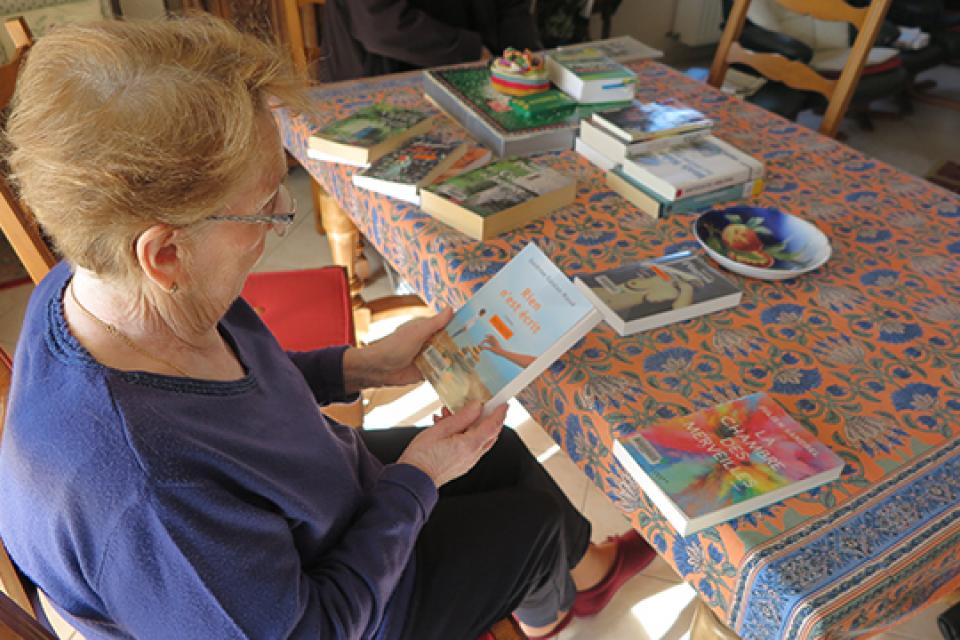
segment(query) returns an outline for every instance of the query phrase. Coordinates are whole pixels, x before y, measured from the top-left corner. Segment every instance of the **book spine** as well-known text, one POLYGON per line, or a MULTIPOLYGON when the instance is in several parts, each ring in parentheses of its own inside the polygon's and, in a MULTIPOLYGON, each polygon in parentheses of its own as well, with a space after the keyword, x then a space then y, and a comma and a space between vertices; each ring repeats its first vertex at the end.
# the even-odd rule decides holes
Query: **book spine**
POLYGON ((759 179, 733 185, 702 194, 682 198, 664 205, 664 214, 683 213, 693 213, 723 202, 738 200, 756 195, 762 190, 762 180, 759 179))
POLYGON ((619 163, 623 161, 627 154, 628 146, 620 140, 611 135, 607 130, 593 122, 585 120, 580 124, 580 138, 593 149, 602 154, 612 162, 619 163))

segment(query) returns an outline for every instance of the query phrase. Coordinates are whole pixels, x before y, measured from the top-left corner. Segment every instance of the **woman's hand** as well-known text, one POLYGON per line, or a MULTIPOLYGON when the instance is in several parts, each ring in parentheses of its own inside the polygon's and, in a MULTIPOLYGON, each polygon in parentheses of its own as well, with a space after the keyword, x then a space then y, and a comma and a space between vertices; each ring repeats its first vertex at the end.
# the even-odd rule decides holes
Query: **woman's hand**
POLYGON ((502 427, 507 409, 507 405, 502 405, 485 417, 481 417, 482 404, 473 402, 452 415, 446 412, 434 421, 434 426, 424 430, 412 440, 396 462, 416 466, 429 476, 438 488, 470 470, 475 464, 495 443, 502 427))
POLYGON ((452 309, 446 308, 438 314, 429 318, 418 318, 401 325, 391 334, 363 348, 351 348, 344 353, 343 364, 344 387, 348 394, 366 388, 385 386, 397 386, 415 383, 423 380, 422 375, 413 363, 415 356, 419 354, 427 340, 447 325, 452 317, 452 309))

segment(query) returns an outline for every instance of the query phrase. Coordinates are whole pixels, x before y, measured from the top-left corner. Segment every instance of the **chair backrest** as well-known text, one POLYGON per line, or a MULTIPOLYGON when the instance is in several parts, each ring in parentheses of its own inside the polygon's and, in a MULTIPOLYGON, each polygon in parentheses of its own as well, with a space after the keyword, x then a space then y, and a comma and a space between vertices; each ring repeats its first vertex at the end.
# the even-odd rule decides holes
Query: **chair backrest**
POLYGON ((725 27, 713 61, 708 81, 712 86, 721 87, 730 64, 744 64, 754 69, 765 77, 797 89, 818 92, 829 101, 819 130, 826 135, 835 136, 852 97, 856 85, 890 4, 892 0, 874 0, 866 7, 856 8, 841 0, 776 0, 782 6, 792 11, 824 20, 848 22, 859 30, 846 64, 837 79, 827 78, 801 62, 789 60, 780 54, 758 53, 747 49, 739 44, 751 0, 736 0, 725 27))
POLYGON ((294 65, 297 70, 316 81, 320 80, 319 65, 321 57, 320 47, 317 33, 318 13, 326 3, 326 0, 283 0, 283 13, 282 18, 284 38, 290 49, 294 65))
MULTIPOLYGON (((53 253, 42 236, 34 219, 22 205, 11 188, 5 176, 0 173, 0 227, 12 247, 34 282, 39 282, 57 261, 53 253)), ((21 17, 7 21, 4 25, 6 30, 15 44, 16 54, 10 63, 0 66, 0 112, 7 107, 13 94, 17 73, 29 47, 32 43, 32 38, 28 27, 21 17)))
MULTIPOLYGON (((16 605, 35 619, 36 613, 34 606, 27 594, 31 588, 23 579, 7 553, 0 539, 0 590, 16 605)), ((8 355, 0 348, 0 446, 2 446, 2 440, 7 401, 12 375, 12 362, 8 355)), ((7 617, 8 610, 0 604, 0 637, 9 637, 3 633, 3 623, 7 617)))

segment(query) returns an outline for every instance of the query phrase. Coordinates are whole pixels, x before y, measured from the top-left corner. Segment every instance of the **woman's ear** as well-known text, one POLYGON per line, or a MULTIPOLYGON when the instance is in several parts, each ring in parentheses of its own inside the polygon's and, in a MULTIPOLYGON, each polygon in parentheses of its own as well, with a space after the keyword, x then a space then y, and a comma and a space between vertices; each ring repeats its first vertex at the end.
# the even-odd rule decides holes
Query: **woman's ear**
POLYGON ((185 266, 183 262, 185 252, 181 242, 184 236, 181 230, 164 224, 158 224, 150 227, 141 234, 136 240, 135 249, 137 261, 145 277, 161 289, 171 293, 176 291, 185 274, 185 266))

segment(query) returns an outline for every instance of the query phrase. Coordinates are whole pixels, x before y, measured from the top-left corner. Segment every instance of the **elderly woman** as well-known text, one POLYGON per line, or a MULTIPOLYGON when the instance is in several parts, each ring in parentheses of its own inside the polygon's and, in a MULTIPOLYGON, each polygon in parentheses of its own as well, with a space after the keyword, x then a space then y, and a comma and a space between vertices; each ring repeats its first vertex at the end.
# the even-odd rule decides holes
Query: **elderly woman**
POLYGON ((438 418, 432 428, 363 433, 326 421, 316 407, 370 385, 404 384, 421 379, 411 361, 425 341, 449 320, 449 312, 403 326, 394 334, 367 347, 285 354, 239 293, 271 230, 281 230, 292 221, 292 201, 283 184, 285 161, 270 105, 308 109, 301 85, 270 47, 209 18, 174 22, 97 24, 64 28, 39 40, 25 63, 8 129, 11 165, 24 199, 65 258, 33 293, 17 350, 8 424, 0 456, 0 533, 17 565, 87 638, 475 638, 512 611, 533 637, 554 635, 574 614, 591 615, 653 556, 635 534, 592 546, 589 526, 510 431, 502 432, 503 407, 484 418, 476 405, 438 418))

